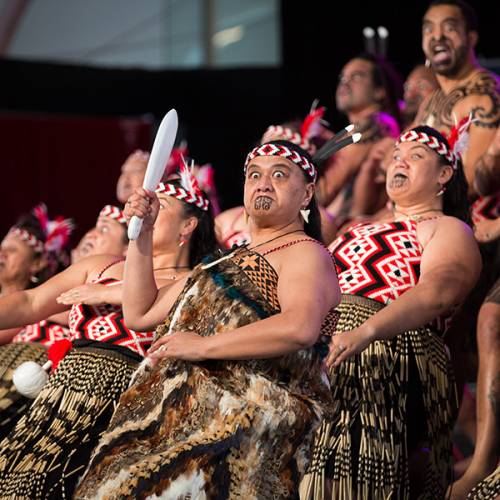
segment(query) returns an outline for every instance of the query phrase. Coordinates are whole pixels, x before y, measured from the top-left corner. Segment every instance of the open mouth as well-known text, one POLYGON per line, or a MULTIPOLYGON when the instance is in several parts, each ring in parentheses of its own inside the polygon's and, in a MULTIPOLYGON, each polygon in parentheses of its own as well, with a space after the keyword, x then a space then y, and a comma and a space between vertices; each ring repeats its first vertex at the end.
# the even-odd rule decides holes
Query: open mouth
POLYGON ((432 48, 432 62, 435 64, 443 64, 451 61, 452 55, 451 51, 448 45, 443 43, 438 43, 434 45, 433 44, 432 48))
POLYGON ((390 187, 393 188, 398 188, 402 186, 408 181, 408 177, 405 175, 401 173, 396 173, 392 178, 390 181, 390 187))

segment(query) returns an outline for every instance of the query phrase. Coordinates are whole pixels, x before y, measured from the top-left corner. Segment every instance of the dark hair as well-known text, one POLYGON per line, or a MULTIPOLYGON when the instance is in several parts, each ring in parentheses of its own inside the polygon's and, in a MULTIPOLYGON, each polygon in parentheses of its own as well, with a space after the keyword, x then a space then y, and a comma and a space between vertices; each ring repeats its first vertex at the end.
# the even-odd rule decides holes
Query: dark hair
MULTIPOLYGON (((213 214, 211 210, 204 211, 193 204, 182 202, 184 217, 197 217, 198 223, 190 238, 189 266, 193 268, 207 255, 215 251, 217 244, 215 235, 213 214)), ((176 178, 169 178, 166 182, 178 187, 182 187, 180 180, 176 178)))
MULTIPOLYGON (((304 230, 307 235, 322 242, 323 241, 321 229, 321 218, 317 201, 315 196, 313 196, 307 208, 310 212, 309 217, 309 222, 304 224, 304 230)), ((318 171, 317 166, 308 152, 296 144, 286 140, 274 140, 265 144, 272 144, 281 145, 296 152, 300 155, 304 157, 315 166, 317 173, 318 171)), ((307 183, 313 182, 304 169, 301 169, 307 183)))
MULTIPOLYGON (((36 282, 30 281, 27 288, 32 288, 39 285, 50 278, 52 276, 62 271, 69 265, 70 261, 69 250, 66 248, 57 253, 51 252, 46 255, 48 264, 35 274, 36 282)), ((15 227, 26 231, 44 244, 46 240, 46 236, 38 219, 34 214, 30 213, 19 217, 14 226, 15 227)), ((34 258, 40 258, 43 254, 40 252, 34 252, 34 258)))
POLYGON ((362 53, 353 59, 360 59, 372 63, 372 77, 373 83, 376 88, 383 88, 385 92, 385 97, 381 103, 381 110, 387 113, 396 119, 397 123, 401 126, 402 121, 399 104, 399 99, 401 99, 403 94, 403 80, 395 68, 388 60, 381 56, 367 53, 362 53))
POLYGON ((307 208, 310 212, 309 217, 309 222, 304 224, 304 230, 307 235, 323 243, 323 239, 321 227, 321 216, 319 210, 318 204, 316 199, 316 195, 314 195, 311 200, 307 208))
MULTIPOLYGON (((472 224, 470 209, 470 204, 468 198, 468 183, 464 173, 462 161, 459 160, 451 178, 444 187, 445 191, 443 195, 443 213, 458 218, 470 225, 472 224)), ((439 141, 445 143, 450 150, 448 140, 439 132, 432 127, 424 126, 420 126, 412 129, 417 132, 422 132, 434 137, 439 141)), ((436 153, 439 159, 439 165, 450 165, 449 161, 443 156, 436 153)))
POLYGON ((477 32, 479 27, 478 17, 476 11, 470 4, 463 0, 432 0, 428 7, 427 11, 433 7, 444 5, 449 5, 457 7, 460 10, 464 20, 466 32, 475 31, 477 32))

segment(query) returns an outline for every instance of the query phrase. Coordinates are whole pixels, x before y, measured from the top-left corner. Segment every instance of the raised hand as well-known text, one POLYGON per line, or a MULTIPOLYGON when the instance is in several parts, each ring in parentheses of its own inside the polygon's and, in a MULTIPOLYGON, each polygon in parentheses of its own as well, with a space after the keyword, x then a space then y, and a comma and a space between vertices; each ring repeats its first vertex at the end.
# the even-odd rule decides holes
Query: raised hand
POLYGON ((125 204, 124 214, 128 221, 134 215, 143 219, 143 228, 149 230, 153 228, 160 206, 156 193, 146 190, 141 187, 136 189, 125 204))

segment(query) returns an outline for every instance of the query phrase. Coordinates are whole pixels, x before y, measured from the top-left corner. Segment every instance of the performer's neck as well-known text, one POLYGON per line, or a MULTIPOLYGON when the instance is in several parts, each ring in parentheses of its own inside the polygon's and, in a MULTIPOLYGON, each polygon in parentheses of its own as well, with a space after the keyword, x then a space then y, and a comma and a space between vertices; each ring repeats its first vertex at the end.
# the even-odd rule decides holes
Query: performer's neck
POLYGON ((474 73, 480 69, 480 67, 476 60, 474 56, 473 56, 467 60, 467 61, 459 70, 455 75, 449 76, 442 75, 436 74, 437 79, 440 86, 444 94, 448 94, 458 86, 464 83, 474 73))
POLYGON ((179 250, 163 252, 164 253, 153 254, 153 269, 166 268, 182 267, 183 268, 189 265, 189 243, 184 246, 179 248, 179 250))
POLYGON ((353 110, 348 112, 347 114, 349 122, 353 124, 358 124, 369 118, 372 115, 380 111, 380 105, 377 103, 373 103, 373 104, 364 108, 360 110, 353 110))

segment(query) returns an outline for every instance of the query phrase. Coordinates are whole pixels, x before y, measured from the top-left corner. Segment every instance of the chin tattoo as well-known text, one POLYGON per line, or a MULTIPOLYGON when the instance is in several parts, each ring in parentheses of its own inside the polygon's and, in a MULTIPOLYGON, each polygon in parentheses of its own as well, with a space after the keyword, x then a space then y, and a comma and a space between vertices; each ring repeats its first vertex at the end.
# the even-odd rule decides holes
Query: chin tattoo
POLYGON ((270 210, 272 202, 271 198, 265 197, 260 197, 255 200, 254 207, 255 210, 263 210, 267 211, 270 210))

